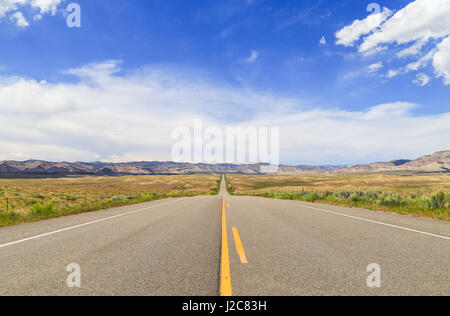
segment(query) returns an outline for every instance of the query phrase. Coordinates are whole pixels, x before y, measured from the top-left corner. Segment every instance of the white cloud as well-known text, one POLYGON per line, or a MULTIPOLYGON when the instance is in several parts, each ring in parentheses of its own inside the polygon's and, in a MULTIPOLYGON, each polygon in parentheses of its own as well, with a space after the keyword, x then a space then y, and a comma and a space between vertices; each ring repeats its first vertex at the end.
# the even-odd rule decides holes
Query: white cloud
POLYGON ((450 31, 450 0, 417 0, 410 3, 404 8, 395 14, 383 24, 380 28, 364 39, 360 47, 361 52, 367 51, 376 47, 381 44, 386 43, 406 44, 418 41, 424 42, 430 39, 438 39, 449 35, 450 31))
POLYGON ((41 13, 48 13, 55 14, 58 6, 62 1, 63 0, 31 0, 31 5, 34 7, 39 9, 41 13))
MULTIPOLYGON (((450 0, 414 0, 390 17, 386 15, 386 21, 372 28, 366 27, 358 27, 358 25, 367 25, 370 17, 362 21, 356 20, 352 25, 345 27, 336 34, 338 40, 337 43, 347 46, 353 45, 357 41, 364 35, 358 50, 364 55, 375 53, 381 50, 385 50, 388 45, 402 49, 395 55, 399 58, 413 57, 417 56, 417 61, 409 64, 398 71, 398 73, 405 73, 411 71, 416 71, 420 68, 425 67, 432 59, 437 76, 443 77, 445 84, 450 84, 450 69, 448 59, 449 58, 448 51, 450 31, 450 0)), ((384 20, 379 18, 378 22, 384 20)), ((374 22, 372 26, 377 25, 374 22)))
POLYGON ((16 22, 14 23, 19 27, 28 27, 29 25, 29 24, 21 12, 16 12, 10 16, 10 19, 16 22))
POLYGON ((383 104, 373 107, 361 116, 367 120, 371 120, 386 119, 387 116, 389 116, 394 119, 395 117, 400 118, 407 116, 411 110, 417 107, 416 105, 411 103, 405 102, 398 102, 394 103, 383 104))
POLYGON ((419 54, 421 51, 421 50, 427 42, 426 40, 419 40, 419 41, 404 49, 397 53, 397 57, 402 58, 410 56, 419 54))
POLYGON ((254 63, 258 58, 259 56, 259 52, 258 52, 254 50, 252 50, 251 53, 251 55, 245 60, 250 63, 254 63))
POLYGON ((407 65, 406 66, 404 71, 405 73, 411 71, 416 71, 424 67, 432 60, 434 55, 436 51, 435 50, 431 50, 429 53, 422 57, 418 60, 407 65))
POLYGON ((0 0, 0 19, 7 17, 16 21, 16 25, 20 27, 28 26, 28 23, 22 13, 17 11, 18 10, 26 7, 39 10, 39 14, 34 16, 34 20, 39 20, 43 14, 50 14, 54 15, 56 12, 58 7, 62 2, 62 0, 0 0))
POLYGON ((450 37, 448 37, 438 45, 438 51, 434 54, 433 59, 433 65, 439 77, 443 77, 446 85, 450 85, 450 37))
POLYGON ((288 160, 297 159, 299 154, 310 163, 317 161, 324 162, 352 163, 364 160, 370 162, 377 160, 387 160, 402 157, 418 157, 426 153, 431 153, 444 148, 449 148, 450 142, 450 113, 433 116, 413 116, 410 111, 415 105, 404 103, 395 103, 386 105, 377 106, 364 112, 337 111, 333 112, 317 110, 297 113, 291 116, 281 118, 282 135, 290 134, 282 144, 282 158, 288 157, 288 160), (320 157, 320 151, 325 157, 320 157))
POLYGON ((354 44, 361 36, 369 34, 377 28, 392 15, 392 11, 386 8, 384 8, 382 12, 369 15, 366 19, 362 20, 356 20, 350 25, 345 27, 336 33, 337 43, 338 44, 346 46, 353 46, 354 44))
POLYGON ((1 1, 0 2, 0 18, 5 17, 6 13, 10 11, 16 10, 18 5, 21 5, 27 1, 25 0, 3 0, 1 1))
POLYGON ((378 62, 373 64, 372 64, 368 66, 368 71, 369 73, 373 73, 379 71, 382 67, 383 69, 383 64, 382 62, 378 62))
POLYGON ((422 87, 428 84, 431 80, 431 78, 427 75, 423 73, 420 73, 416 75, 416 79, 412 81, 417 85, 422 87))
POLYGON ((181 73, 168 69, 144 68, 132 73, 118 72, 118 61, 109 61, 99 64, 93 64, 67 71, 79 78, 79 83, 46 83, 27 78, 0 78, 0 159, 7 159, 94 160, 130 161, 135 160, 170 160, 171 133, 174 128, 180 126, 192 127, 194 118, 202 118, 206 126, 281 126, 281 161, 288 163, 347 163, 404 157, 415 157, 444 148, 450 148, 450 113, 435 115, 413 115, 412 110, 419 105, 403 102, 398 102, 376 106, 363 111, 329 110, 322 108, 305 108, 302 100, 283 97, 215 84, 194 75, 194 71, 181 73))
POLYGON ((390 69, 392 70, 389 70, 386 76, 388 78, 393 78, 401 74, 402 73, 398 70, 390 69))
POLYGON ((101 82, 104 80, 110 80, 111 76, 119 72, 120 72, 120 67, 121 61, 117 60, 108 60, 101 63, 94 63, 85 65, 79 68, 72 69, 62 72, 65 74, 73 75, 82 79, 88 82, 101 82))
POLYGON ((412 62, 403 67, 397 68, 399 69, 394 69, 390 70, 386 76, 387 78, 391 78, 404 74, 408 73, 412 71, 417 71, 427 66, 430 61, 432 61, 435 54, 436 50, 432 50, 418 60, 414 62, 412 62))

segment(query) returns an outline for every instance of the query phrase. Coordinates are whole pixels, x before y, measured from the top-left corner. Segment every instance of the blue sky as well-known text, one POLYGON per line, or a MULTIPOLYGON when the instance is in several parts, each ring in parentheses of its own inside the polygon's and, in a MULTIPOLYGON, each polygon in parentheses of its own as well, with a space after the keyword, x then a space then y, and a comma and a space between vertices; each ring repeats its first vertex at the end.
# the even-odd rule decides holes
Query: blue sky
MULTIPOLYGON (((78 2, 82 9, 82 27, 78 29, 66 28, 63 15, 46 17, 25 29, 18 29, 14 25, 3 23, 0 34, 3 43, 0 58, 4 74, 26 76, 51 81, 68 79, 57 75, 60 71, 93 62, 108 59, 121 59, 124 70, 149 65, 166 65, 206 72, 216 80, 220 80, 232 85, 249 87, 258 90, 269 90, 285 95, 299 96, 324 106, 354 109, 369 107, 396 99, 419 103, 427 102, 427 107, 420 110, 426 113, 439 113, 446 109, 441 100, 449 96, 448 87, 437 81, 430 87, 416 89, 412 82, 413 74, 386 83, 372 78, 353 77, 342 81, 345 76, 378 61, 377 57, 351 56, 354 50, 334 45, 336 31, 355 20, 365 17, 367 5, 373 1, 294 1, 232 0, 188 1, 172 0, 150 1, 96 0, 78 2), (250 56, 252 51, 257 51, 259 55, 256 62, 249 64, 242 61, 250 56), (324 46, 318 46, 323 35, 329 42, 324 46)), ((409 1, 388 1, 390 9, 402 9, 409 1)))
MULTIPOLYGON (((262 117, 270 112, 271 101, 281 117, 321 112, 361 115, 380 105, 408 103, 399 107, 403 114, 399 119, 403 123, 406 118, 431 121, 438 116, 443 127, 433 135, 422 132, 418 138, 399 148, 385 136, 383 146, 359 149, 356 138, 353 145, 340 151, 335 144, 328 146, 325 140, 316 147, 309 142, 299 142, 295 151, 282 144, 282 161, 288 163, 352 163, 428 154, 433 150, 449 149, 449 129, 444 127, 448 121, 450 91, 446 76, 450 77, 444 49, 435 54, 435 58, 416 71, 407 71, 397 74, 398 70, 418 60, 445 40, 448 35, 440 33, 425 42, 419 53, 400 58, 398 52, 420 40, 403 33, 392 39, 388 24, 397 12, 412 4, 419 8, 424 1, 399 0, 379 1, 380 8, 387 7, 391 12, 384 31, 387 41, 378 40, 377 45, 384 48, 376 53, 366 54, 358 50, 367 34, 361 34, 352 46, 337 44, 337 32, 350 25, 356 20, 364 21, 370 14, 366 7, 373 1, 351 0, 289 0, 208 0, 200 1, 164 0, 100 0, 78 1, 82 10, 82 28, 67 28, 63 12, 68 2, 54 0, 54 11, 34 5, 19 5, 2 16, 0 7, 0 79, 5 89, 21 79, 29 82, 46 82, 54 99, 67 97, 53 95, 59 85, 93 86, 71 70, 87 67, 95 72, 95 66, 111 60, 116 69, 105 76, 132 80, 142 75, 157 80, 160 87, 168 86, 171 92, 179 85, 195 84, 196 89, 210 88, 219 91, 234 91, 239 96, 229 99, 225 96, 207 106, 195 103, 185 105, 193 109, 187 116, 203 115, 215 123, 236 124, 265 121, 262 117), (240 104, 242 95, 265 99, 261 108, 240 104), (29 25, 20 27, 12 15, 20 11, 29 25), (423 145, 430 137, 441 138, 428 145, 423 145), (443 64, 436 62, 439 52, 444 58, 443 64), (396 70, 395 76, 387 76, 389 70, 396 70), (37 20, 32 19, 38 14, 43 15, 37 20), (417 81, 419 75, 427 80, 417 81)), ((66 147, 58 149, 62 142, 47 137, 42 149, 28 150, 26 144, 36 142, 32 137, 8 135, 4 133, 5 150, 0 153, 0 159, 31 158, 77 160, 146 158, 164 159, 164 144, 151 143, 146 149, 124 146, 117 153, 107 149, 99 153, 82 145, 76 153, 66 147), (55 147, 51 155, 46 146, 55 147)), ((416 27, 434 29, 433 16, 416 27)), ((148 104, 156 113, 169 101, 159 104, 155 101, 148 104)), ((375 124, 372 130, 354 133, 376 133, 383 124, 375 124)), ((75 143, 86 144, 84 137, 72 136, 75 143)), ((449 23, 437 26, 450 34, 449 23)), ((319 126, 329 117, 317 120, 315 126, 320 134, 319 126)), ((406 136, 409 130, 401 129, 392 132, 406 136)), ((442 3, 445 12, 449 3, 445 0, 436 0, 442 3)), ((173 97, 174 110, 178 111, 178 99, 173 97)), ((348 142, 348 134, 343 134, 340 142, 348 142)), ((286 128, 290 138, 297 132, 286 128)), ((331 131, 323 130, 324 138, 331 131)), ((36 130, 39 135, 49 131, 36 130)), ((102 140, 97 140, 90 145, 95 146, 102 140)), ((118 107, 128 108, 126 102, 118 107)), ((283 125, 282 121, 269 124, 283 125)))

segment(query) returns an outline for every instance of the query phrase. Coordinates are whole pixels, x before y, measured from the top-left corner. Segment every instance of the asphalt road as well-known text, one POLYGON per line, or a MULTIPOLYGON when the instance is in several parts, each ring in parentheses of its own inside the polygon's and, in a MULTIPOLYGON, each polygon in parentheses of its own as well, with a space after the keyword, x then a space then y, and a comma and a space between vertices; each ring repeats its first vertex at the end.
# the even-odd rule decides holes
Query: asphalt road
POLYGON ((257 295, 450 295, 450 223, 358 209, 291 201, 229 196, 223 184, 219 196, 205 196, 164 200, 61 218, 0 229, 0 295, 191 295, 212 296, 222 294, 238 296, 257 295), (81 287, 69 288, 66 281, 70 273, 65 269, 74 262, 81 270, 81 287), (377 264, 380 269, 380 287, 368 288, 368 264, 377 264))

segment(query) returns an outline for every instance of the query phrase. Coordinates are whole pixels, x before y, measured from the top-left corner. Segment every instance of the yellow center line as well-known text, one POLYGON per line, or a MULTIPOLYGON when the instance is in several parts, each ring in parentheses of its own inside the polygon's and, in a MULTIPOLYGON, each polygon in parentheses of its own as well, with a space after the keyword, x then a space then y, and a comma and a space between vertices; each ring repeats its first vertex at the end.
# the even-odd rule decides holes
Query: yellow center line
POLYGON ((231 278, 230 269, 229 255, 228 244, 227 233, 226 216, 225 201, 225 197, 223 197, 222 210, 222 244, 221 267, 221 272, 220 295, 223 296, 232 296, 231 278))
POLYGON ((248 263, 244 250, 240 237, 238 231, 236 227, 234 227, 232 228, 236 246, 237 253, 238 253, 240 257, 241 263, 247 264, 248 263))

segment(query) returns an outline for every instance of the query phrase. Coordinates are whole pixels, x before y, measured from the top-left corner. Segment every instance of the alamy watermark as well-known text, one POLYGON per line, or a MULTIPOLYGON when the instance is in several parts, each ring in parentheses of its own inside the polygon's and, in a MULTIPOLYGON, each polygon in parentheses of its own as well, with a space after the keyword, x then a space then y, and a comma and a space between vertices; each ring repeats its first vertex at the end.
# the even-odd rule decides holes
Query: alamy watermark
POLYGON ((367 265, 367 272, 370 273, 366 281, 368 287, 371 288, 380 288, 381 286, 381 268, 379 264, 374 263, 367 265))
POLYGON ((66 271, 70 273, 69 274, 67 278, 66 283, 69 288, 80 288, 81 286, 81 270, 80 265, 75 263, 71 263, 66 267, 66 271))
POLYGON ((70 28, 81 28, 81 8, 79 4, 77 3, 69 3, 66 9, 67 16, 66 21, 67 26, 70 28))
POLYGON ((172 140, 176 141, 172 147, 171 154, 173 162, 219 164, 219 163, 242 164, 262 164, 260 173, 275 173, 279 170, 280 135, 280 131, 278 127, 266 127, 242 126, 221 128, 216 126, 211 126, 205 127, 201 119, 194 120, 192 129, 185 126, 175 128, 172 132, 172 140))
POLYGON ((370 3, 367 7, 367 12, 371 12, 373 14, 380 14, 382 12, 382 8, 380 4, 376 3, 370 3))

